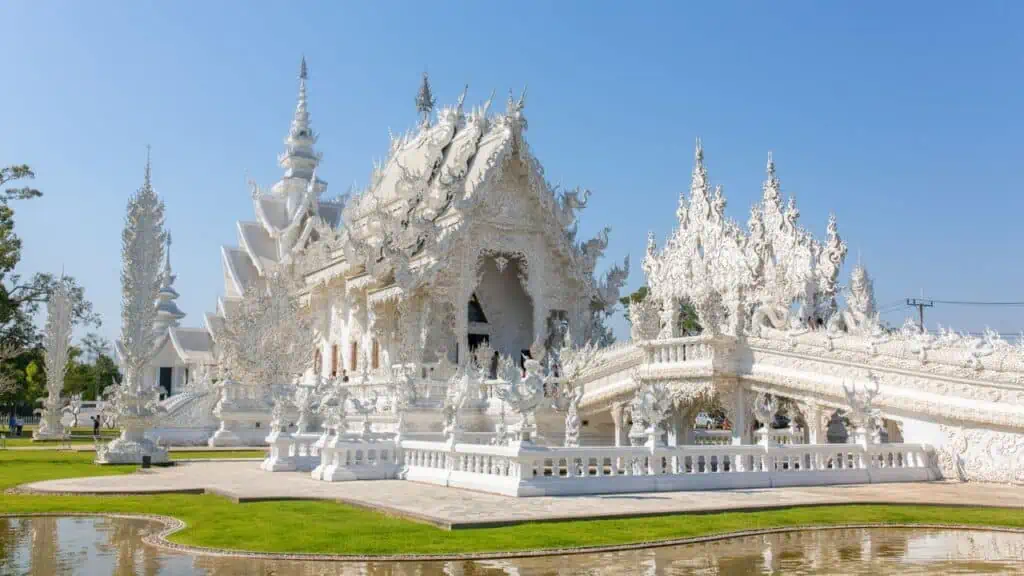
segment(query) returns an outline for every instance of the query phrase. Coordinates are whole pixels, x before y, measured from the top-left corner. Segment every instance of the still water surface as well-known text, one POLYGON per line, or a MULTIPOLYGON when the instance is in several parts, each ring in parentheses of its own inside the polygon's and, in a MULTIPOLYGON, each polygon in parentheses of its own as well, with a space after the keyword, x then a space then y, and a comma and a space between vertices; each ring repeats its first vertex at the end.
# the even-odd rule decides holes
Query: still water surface
POLYGON ((161 527, 152 521, 95 517, 0 518, 0 575, 143 575, 147 576, 240 575, 314 576, 331 575, 440 575, 641 574, 649 575, 856 574, 944 575, 949 574, 1024 574, 1024 534, 977 531, 886 529, 840 529, 737 538, 713 543, 657 548, 638 551, 505 560, 442 562, 366 563, 276 561, 195 556, 144 545, 141 538, 161 527))

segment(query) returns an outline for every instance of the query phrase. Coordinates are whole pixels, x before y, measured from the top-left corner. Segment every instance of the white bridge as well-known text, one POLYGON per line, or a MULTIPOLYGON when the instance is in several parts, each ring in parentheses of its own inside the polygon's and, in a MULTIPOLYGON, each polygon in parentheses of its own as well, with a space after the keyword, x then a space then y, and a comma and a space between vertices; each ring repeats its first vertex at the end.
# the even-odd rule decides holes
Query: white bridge
POLYGON ((730 417, 734 445, 752 443, 752 398, 760 391, 791 400, 806 431, 806 443, 825 444, 828 424, 836 411, 852 412, 858 394, 873 393, 871 402, 890 440, 933 445, 944 477, 965 480, 1024 483, 1024 350, 997 339, 980 340, 931 337, 907 330, 868 338, 823 330, 793 332, 763 329, 757 337, 701 336, 658 339, 615 347, 604 353, 604 363, 585 377, 581 410, 592 426, 615 426, 616 444, 624 444, 629 404, 642 382, 664 382, 676 398, 673 417, 669 419, 669 437, 685 438, 697 412, 717 402, 730 417))

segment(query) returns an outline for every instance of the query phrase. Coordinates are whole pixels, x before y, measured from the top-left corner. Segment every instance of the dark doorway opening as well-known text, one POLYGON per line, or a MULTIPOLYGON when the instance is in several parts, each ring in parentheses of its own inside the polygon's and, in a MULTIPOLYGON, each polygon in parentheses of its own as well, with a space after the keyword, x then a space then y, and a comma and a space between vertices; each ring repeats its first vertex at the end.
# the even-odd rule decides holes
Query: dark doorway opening
POLYGON ((159 385, 163 390, 162 394, 165 398, 171 395, 173 368, 171 367, 160 367, 159 376, 159 385))

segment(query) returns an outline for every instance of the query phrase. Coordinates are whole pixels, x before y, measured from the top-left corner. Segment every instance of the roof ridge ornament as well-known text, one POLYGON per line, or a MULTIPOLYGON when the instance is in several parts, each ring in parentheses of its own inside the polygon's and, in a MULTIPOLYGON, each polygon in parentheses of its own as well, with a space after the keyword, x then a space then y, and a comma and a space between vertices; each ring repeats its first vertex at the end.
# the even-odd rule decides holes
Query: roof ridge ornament
POLYGON ((428 73, 424 71, 422 76, 422 80, 415 100, 416 109, 421 117, 421 124, 425 126, 429 125, 430 119, 430 113, 432 112, 436 102, 431 89, 428 73))

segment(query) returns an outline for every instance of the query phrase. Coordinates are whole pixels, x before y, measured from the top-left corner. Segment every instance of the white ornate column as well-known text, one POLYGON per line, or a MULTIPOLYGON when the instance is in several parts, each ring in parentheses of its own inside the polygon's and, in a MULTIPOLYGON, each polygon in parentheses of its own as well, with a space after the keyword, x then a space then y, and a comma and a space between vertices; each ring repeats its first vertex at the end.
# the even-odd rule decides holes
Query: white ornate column
POLYGON ((625 403, 613 403, 610 410, 615 429, 615 447, 628 445, 626 437, 627 431, 626 424, 625 403))
POLYGON ((816 402, 810 401, 796 401, 796 405, 804 419, 806 428, 806 436, 808 444, 824 444, 828 443, 827 436, 828 426, 831 419, 832 413, 831 409, 816 402))
POLYGON ((737 383, 732 386, 732 393, 727 401, 729 405, 725 407, 732 426, 731 430, 732 434, 731 443, 734 445, 751 444, 751 438, 750 430, 752 423, 752 396, 741 384, 737 383))

